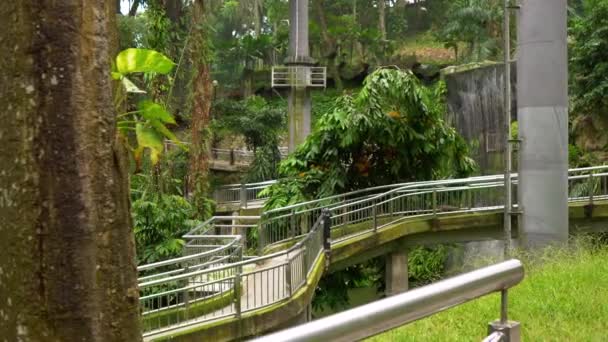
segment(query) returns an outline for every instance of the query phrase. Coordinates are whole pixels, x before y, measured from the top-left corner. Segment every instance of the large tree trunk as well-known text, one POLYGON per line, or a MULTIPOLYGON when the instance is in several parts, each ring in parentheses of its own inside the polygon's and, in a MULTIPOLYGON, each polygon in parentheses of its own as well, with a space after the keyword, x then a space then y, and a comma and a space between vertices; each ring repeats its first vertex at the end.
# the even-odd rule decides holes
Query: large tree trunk
POLYGON ((0 119, 4 124, 0 125, 0 336, 7 341, 137 341, 141 338, 133 236, 129 211, 128 180, 123 159, 116 144, 116 114, 113 108, 110 76, 110 36, 114 36, 116 1, 81 1, 22 0, 0 2, 0 22, 6 23, 0 33, 0 41, 5 48, 0 51, 0 119))
POLYGON ((207 191, 211 134, 209 129, 210 119, 210 111, 212 96, 212 84, 210 74, 209 51, 205 21, 206 17, 206 12, 205 0, 196 0, 193 5, 193 21, 191 61, 195 73, 192 84, 193 90, 193 100, 191 122, 192 136, 191 134, 192 143, 190 151, 189 192, 194 199, 196 207, 200 210, 200 201, 204 200, 207 191))
POLYGON ((324 0, 314 0, 313 3, 314 9, 318 18, 322 36, 324 56, 327 61, 327 67, 334 80, 336 89, 342 92, 343 86, 336 59, 338 55, 338 47, 336 42, 329 33, 327 22, 324 10, 324 0))

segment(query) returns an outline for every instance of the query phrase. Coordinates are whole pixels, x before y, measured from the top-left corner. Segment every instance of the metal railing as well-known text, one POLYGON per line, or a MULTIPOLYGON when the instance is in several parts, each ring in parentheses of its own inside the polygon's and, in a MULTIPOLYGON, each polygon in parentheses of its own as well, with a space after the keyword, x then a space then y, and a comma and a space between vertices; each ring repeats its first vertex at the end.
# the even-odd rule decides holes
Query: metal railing
POLYGON ((231 184, 218 187, 214 192, 214 199, 218 204, 222 205, 230 204, 237 205, 241 208, 248 208, 256 205, 261 206, 268 196, 261 196, 260 193, 267 188, 277 182, 276 180, 272 180, 264 182, 243 184, 231 184))
MULTIPOLYGON (((212 161, 226 162, 230 165, 248 165, 252 163, 255 159, 255 155, 254 151, 239 149, 230 149, 212 148, 211 151, 212 161)), ((280 147, 279 150, 281 159, 284 159, 288 154, 287 147, 280 147)))
POLYGON ((196 250, 194 254, 175 259, 139 267, 141 272, 157 271, 151 275, 145 275, 139 278, 140 302, 142 317, 143 335, 148 336, 190 325, 226 317, 240 317, 242 313, 266 307, 289 298, 307 283, 309 275, 323 250, 324 244, 322 224, 324 219, 320 217, 308 234, 290 248, 276 253, 243 261, 242 237, 238 235, 232 236, 207 234, 215 228, 249 228, 250 224, 211 224, 219 220, 226 219, 244 221, 243 217, 219 218, 215 217, 183 237, 188 240, 186 246, 196 250), (208 248, 209 240, 224 239, 233 239, 231 243, 205 252, 198 253, 198 248, 208 248), (230 250, 233 245, 235 252, 226 257, 222 250, 230 250), (196 260, 205 260, 198 264, 191 264, 196 260), (168 271, 162 267, 174 267, 168 271))
POLYGON ((278 67, 273 67, 272 70, 271 83, 273 88, 278 87, 317 87, 326 88, 326 67, 295 66, 280 66, 278 67))
MULTIPOLYGON (((260 250, 272 245, 278 245, 305 234, 313 219, 319 215, 324 208, 331 212, 332 226, 332 243, 340 242, 369 232, 374 231, 413 217, 436 216, 448 214, 497 210, 504 207, 503 175, 494 175, 459 179, 443 180, 400 184, 366 189, 313 201, 297 204, 263 213, 259 230, 260 241, 259 246, 260 250)), ((569 201, 590 201, 608 198, 608 166, 573 169, 569 171, 569 201)), ((512 174, 513 191, 516 195, 518 182, 517 174, 512 174)))
MULTIPOLYGON (((255 158, 255 154, 254 151, 243 149, 227 148, 211 148, 211 161, 224 162, 230 165, 248 165, 252 163, 255 158)), ((165 139, 164 146, 165 151, 167 151, 184 146, 191 145, 187 142, 178 142, 165 139)), ((285 159, 288 154, 288 147, 278 147, 281 159, 285 159)))
POLYGON ((257 339, 256 342, 307 341, 354 341, 366 338, 445 310, 483 296, 500 291, 502 295, 501 321, 506 323, 507 290, 521 282, 524 277, 524 271, 522 263, 518 260, 510 260, 495 265, 483 268, 429 285, 349 310, 321 319, 257 339))
MULTIPOLYGON (((331 244, 347 240, 359 235, 378 231, 406 219, 416 217, 433 217, 455 213, 480 212, 500 209, 503 205, 503 175, 389 185, 360 190, 264 212, 261 217, 215 217, 188 233, 183 257, 140 267, 140 291, 145 335, 229 316, 240 317, 241 313, 259 309, 286 299, 307 283, 312 268, 323 249, 331 249, 331 244), (258 227, 258 256, 247 260, 243 253, 243 230, 258 227), (270 250, 280 250, 268 255, 262 255, 270 250)), ((608 199, 608 166, 569 170, 569 201, 587 201, 590 205, 595 200, 608 199)), ((247 185, 251 191, 251 198, 259 198, 254 192, 272 182, 247 185)), ((517 175, 514 173, 512 186, 517 189, 517 175)), ((237 184, 240 193, 249 189, 237 184)))

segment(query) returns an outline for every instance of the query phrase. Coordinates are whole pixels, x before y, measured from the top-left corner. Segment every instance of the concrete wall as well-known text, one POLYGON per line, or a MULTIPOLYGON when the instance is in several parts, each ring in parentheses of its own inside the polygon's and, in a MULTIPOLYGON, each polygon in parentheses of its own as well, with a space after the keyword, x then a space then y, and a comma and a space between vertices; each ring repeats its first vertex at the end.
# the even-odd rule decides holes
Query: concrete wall
MULTIPOLYGON (((504 65, 495 63, 486 63, 482 64, 473 64, 456 67, 450 67, 441 71, 447 87, 448 120, 471 145, 473 158, 477 161, 481 174, 495 174, 503 172, 504 131, 503 126, 504 119, 503 110, 503 95, 504 65)), ((516 65, 513 61, 511 78, 512 84, 512 120, 516 120, 517 106, 515 93, 516 89, 516 65)))

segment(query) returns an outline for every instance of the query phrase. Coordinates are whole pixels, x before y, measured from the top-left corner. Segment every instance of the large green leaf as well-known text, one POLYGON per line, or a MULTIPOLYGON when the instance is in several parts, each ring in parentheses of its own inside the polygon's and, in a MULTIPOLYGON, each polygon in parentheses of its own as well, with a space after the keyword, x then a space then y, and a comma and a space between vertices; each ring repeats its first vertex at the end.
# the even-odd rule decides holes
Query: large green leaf
POLYGON ((176 123, 172 115, 166 110, 164 106, 149 100, 145 100, 140 102, 138 106, 142 116, 144 118, 151 121, 154 120, 158 120, 165 123, 174 124, 176 123))
POLYGON ((149 148, 151 152, 151 160, 153 164, 157 163, 164 149, 163 140, 162 136, 159 135, 155 129, 148 127, 140 123, 136 125, 136 137, 138 146, 134 153, 137 164, 140 165, 141 157, 143 154, 145 148, 149 148))
POLYGON ((175 64, 169 58, 162 54, 153 50, 132 48, 121 51, 116 59, 117 72, 124 76, 131 73, 142 73, 153 72, 161 74, 168 74, 173 68, 175 64))

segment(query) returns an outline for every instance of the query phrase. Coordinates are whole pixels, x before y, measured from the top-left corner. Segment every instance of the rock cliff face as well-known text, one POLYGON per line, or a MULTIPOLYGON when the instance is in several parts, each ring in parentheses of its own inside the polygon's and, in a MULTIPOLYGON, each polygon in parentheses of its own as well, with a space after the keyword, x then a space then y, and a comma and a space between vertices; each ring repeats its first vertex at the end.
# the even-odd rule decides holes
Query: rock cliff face
MULTIPOLYGON (((473 157, 477 162, 482 174, 494 174, 503 172, 504 131, 503 98, 504 68, 502 64, 494 63, 477 63, 456 67, 450 67, 442 70, 443 77, 446 83, 448 92, 447 98, 448 112, 448 120, 471 145, 473 157)), ((516 75, 515 64, 513 61, 511 78, 512 84, 512 106, 511 121, 517 120, 516 85, 516 75)))

